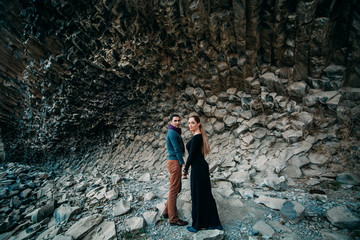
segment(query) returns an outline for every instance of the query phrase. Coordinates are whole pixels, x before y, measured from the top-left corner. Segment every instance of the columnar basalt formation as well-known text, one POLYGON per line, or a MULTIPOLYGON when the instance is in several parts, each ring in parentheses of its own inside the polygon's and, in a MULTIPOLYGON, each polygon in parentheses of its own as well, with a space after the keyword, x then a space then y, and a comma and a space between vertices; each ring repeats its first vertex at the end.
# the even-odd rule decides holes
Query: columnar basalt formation
MULTIPOLYGON (((120 149, 141 144, 144 151, 130 150, 129 158, 135 154, 164 154, 164 138, 170 113, 177 112, 186 117, 192 112, 198 112, 202 117, 215 149, 214 155, 227 155, 226 160, 233 160, 243 155, 248 159, 264 155, 268 159, 280 157, 279 153, 272 153, 270 149, 274 146, 310 143, 298 153, 306 153, 322 140, 341 139, 355 137, 359 118, 359 78, 358 63, 360 59, 359 4, 355 1, 261 1, 245 0, 223 1, 70 1, 18 1, 1 2, 1 48, 0 71, 1 85, 0 120, 6 160, 29 161, 55 160, 95 151, 105 147, 120 149), (264 143, 268 148, 260 150, 264 143)), ((284 165, 290 158, 283 150, 284 165)))
MULTIPOLYGON (((175 112, 181 114, 184 142, 193 136, 187 128, 187 118, 195 113, 199 114, 210 141, 211 153, 207 156, 213 192, 227 239, 240 239, 259 234, 268 239, 346 239, 359 236, 359 203, 358 199, 360 159, 360 70, 360 4, 355 0, 209 0, 134 0, 75 0, 15 0, 0 2, 0 180, 0 239, 96 239, 151 238, 161 239, 210 238, 183 232, 182 228, 172 228, 166 221, 159 221, 166 203, 168 187, 165 140, 170 114, 175 112)), ((184 180, 183 190, 179 197, 179 212, 184 219, 191 220, 191 192, 188 180, 184 180)), ((211 238, 223 239, 224 231, 211 230, 199 232, 218 232, 211 238)))

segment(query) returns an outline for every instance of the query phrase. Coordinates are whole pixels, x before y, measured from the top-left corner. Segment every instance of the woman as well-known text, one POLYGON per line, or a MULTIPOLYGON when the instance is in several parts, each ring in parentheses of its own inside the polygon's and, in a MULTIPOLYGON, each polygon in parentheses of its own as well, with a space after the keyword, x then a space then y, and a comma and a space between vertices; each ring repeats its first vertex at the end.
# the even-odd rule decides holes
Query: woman
POLYGON ((215 201, 211 192, 211 186, 209 174, 209 166, 203 156, 210 152, 210 149, 207 136, 198 116, 191 116, 188 122, 190 130, 192 131, 193 135, 191 139, 186 145, 189 155, 182 174, 187 177, 189 167, 191 166, 191 173, 190 177, 192 204, 192 226, 188 226, 187 230, 191 232, 196 232, 202 228, 209 229, 217 229, 221 230, 223 229, 220 222, 215 201))

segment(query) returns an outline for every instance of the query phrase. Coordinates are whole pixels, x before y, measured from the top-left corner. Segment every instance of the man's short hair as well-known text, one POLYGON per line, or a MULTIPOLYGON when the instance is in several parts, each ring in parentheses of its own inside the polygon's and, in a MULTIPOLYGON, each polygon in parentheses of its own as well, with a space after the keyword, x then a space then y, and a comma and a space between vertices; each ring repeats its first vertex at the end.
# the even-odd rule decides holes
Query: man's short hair
POLYGON ((170 117, 170 123, 172 121, 174 117, 179 117, 179 118, 181 117, 177 114, 172 114, 170 117))

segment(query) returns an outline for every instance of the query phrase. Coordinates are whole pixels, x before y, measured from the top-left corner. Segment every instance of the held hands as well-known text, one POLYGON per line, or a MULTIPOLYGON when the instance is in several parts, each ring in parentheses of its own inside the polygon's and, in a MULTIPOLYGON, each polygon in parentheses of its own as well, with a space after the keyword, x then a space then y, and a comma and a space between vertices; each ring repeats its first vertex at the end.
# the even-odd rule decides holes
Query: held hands
POLYGON ((187 179, 188 172, 185 171, 185 166, 183 163, 182 168, 182 174, 183 172, 182 176, 183 174, 183 179, 187 179))

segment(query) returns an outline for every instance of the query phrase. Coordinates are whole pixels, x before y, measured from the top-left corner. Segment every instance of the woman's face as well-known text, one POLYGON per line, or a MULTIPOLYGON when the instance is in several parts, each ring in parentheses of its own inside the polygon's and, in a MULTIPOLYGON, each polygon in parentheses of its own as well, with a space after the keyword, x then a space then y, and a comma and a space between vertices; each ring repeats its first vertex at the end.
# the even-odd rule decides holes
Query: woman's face
POLYGON ((199 129, 199 127, 200 123, 197 123, 194 118, 190 118, 188 122, 190 131, 195 132, 199 129))

